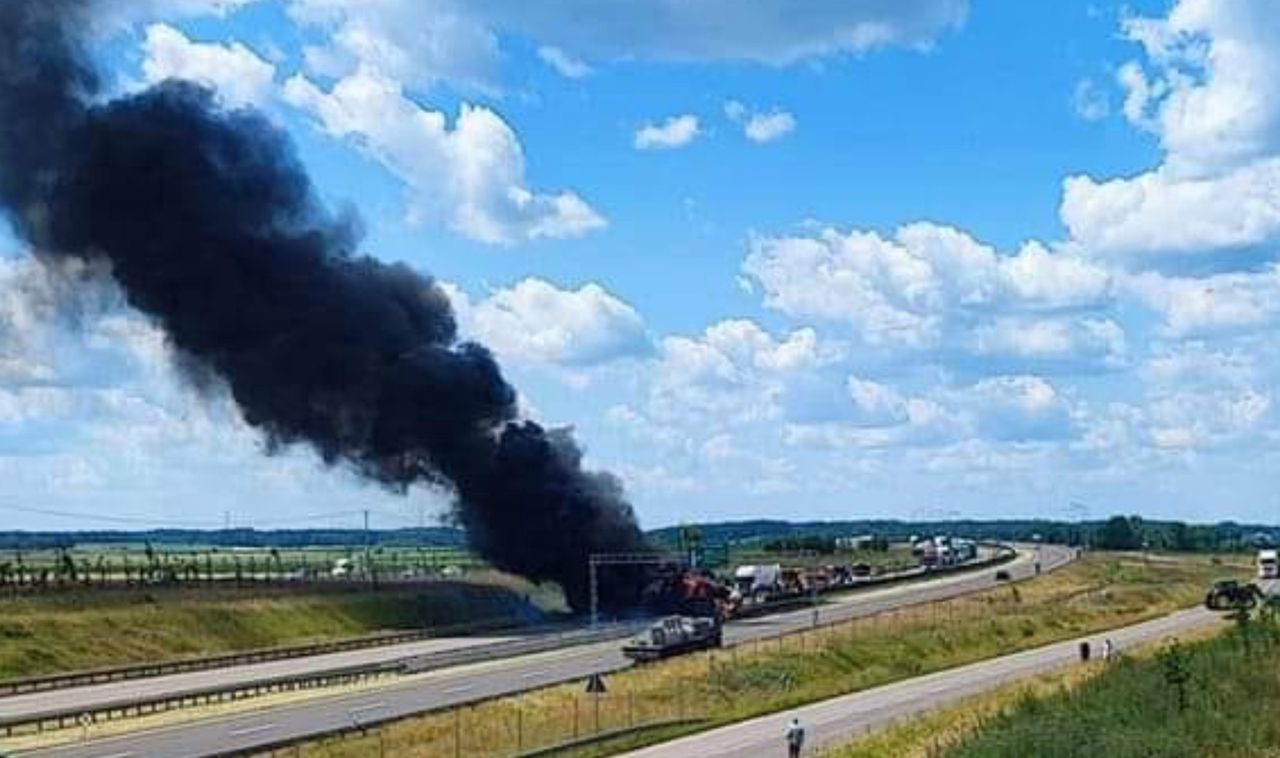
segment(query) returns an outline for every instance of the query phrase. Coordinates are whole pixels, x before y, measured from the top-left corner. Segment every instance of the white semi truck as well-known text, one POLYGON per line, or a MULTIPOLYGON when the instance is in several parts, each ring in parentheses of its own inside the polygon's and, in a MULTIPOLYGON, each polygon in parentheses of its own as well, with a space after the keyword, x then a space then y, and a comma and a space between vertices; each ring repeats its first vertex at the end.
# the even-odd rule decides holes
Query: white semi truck
POLYGON ((763 565, 746 565, 737 567, 733 576, 734 589, 742 599, 756 602, 766 602, 779 592, 782 570, 781 566, 777 564, 767 564, 763 565))
POLYGON ((1277 550, 1273 549, 1265 549, 1259 551, 1257 558, 1257 575, 1259 579, 1268 580, 1280 578, 1280 567, 1277 562, 1277 550))

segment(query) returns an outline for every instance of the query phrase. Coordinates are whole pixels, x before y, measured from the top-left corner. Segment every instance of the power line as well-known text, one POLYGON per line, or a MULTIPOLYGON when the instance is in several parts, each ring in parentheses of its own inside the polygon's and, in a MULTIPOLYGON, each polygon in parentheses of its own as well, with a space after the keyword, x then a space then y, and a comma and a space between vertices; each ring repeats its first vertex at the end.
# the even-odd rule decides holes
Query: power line
MULTIPOLYGON (((229 519, 222 522, 211 520, 175 520, 138 516, 100 514, 12 504, 0 504, 0 510, 92 522, 156 528, 193 529, 225 529, 229 527, 229 519)), ((301 525, 337 518, 359 516, 365 511, 359 510, 344 510, 266 519, 257 519, 248 524, 236 528, 258 528, 264 526, 301 525)))
POLYGON ((97 514, 9 504, 0 504, 0 510, 28 513, 32 514, 97 522, 134 525, 145 525, 157 528, 189 528, 216 527, 218 522, 206 521, 188 521, 182 522, 143 517, 97 514))
POLYGON ((308 514, 299 516, 260 520, 254 520, 249 524, 249 528, 266 525, 294 524, 319 521, 338 518, 359 516, 362 512, 361 510, 345 510, 329 512, 308 514))

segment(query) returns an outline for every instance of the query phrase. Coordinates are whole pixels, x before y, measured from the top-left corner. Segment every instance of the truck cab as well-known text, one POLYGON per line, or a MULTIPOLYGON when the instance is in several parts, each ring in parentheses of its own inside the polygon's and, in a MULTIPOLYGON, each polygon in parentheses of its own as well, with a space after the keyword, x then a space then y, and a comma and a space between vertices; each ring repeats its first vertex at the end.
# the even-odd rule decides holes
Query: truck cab
POLYGON ((1259 551, 1257 558, 1257 575, 1259 579, 1267 580, 1280 578, 1280 567, 1277 562, 1277 550, 1273 549, 1265 549, 1259 551))
POLYGON ((774 564, 764 565, 746 565, 737 567, 734 573, 733 580, 734 589, 742 598, 749 599, 755 602, 766 602, 777 592, 782 570, 780 565, 774 564))

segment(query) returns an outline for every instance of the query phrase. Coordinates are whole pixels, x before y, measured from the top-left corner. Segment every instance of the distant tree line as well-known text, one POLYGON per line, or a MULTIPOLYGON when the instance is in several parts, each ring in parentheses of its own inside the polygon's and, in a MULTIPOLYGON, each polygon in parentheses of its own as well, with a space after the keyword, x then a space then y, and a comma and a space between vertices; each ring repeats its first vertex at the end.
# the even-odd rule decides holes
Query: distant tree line
MULTIPOLYGON (((841 551, 841 547, 838 541, 839 537, 818 535, 808 535, 804 536, 793 536, 767 540, 762 543, 763 550, 770 552, 788 553, 803 552, 830 555, 841 551)), ((889 540, 882 536, 873 536, 861 549, 876 551, 886 551, 889 546, 889 540)))
MULTIPOLYGON (((827 540, 858 534, 870 534, 893 541, 939 534, 955 535, 978 540, 1024 542, 1036 540, 1104 549, 1141 549, 1206 552, 1249 549, 1280 543, 1280 528, 1273 525, 1255 525, 1226 522, 1214 524, 1189 524, 1178 521, 1147 519, 1136 516, 1115 516, 1108 519, 1076 522, 1044 520, 990 520, 922 521, 876 520, 814 522, 794 522, 763 520, 701 524, 697 527, 704 544, 813 545, 801 548, 822 552, 827 540)), ((676 538, 675 527, 650 532, 655 541, 663 544, 676 538)))
POLYGON ((465 531, 450 527, 426 527, 387 530, 335 529, 307 529, 261 530, 246 528, 211 530, 181 529, 163 529, 138 531, 96 530, 58 532, 46 531, 0 531, 0 550, 41 550, 69 549, 79 545, 126 544, 148 543, 156 546, 173 545, 197 545, 219 547, 295 548, 304 547, 344 547, 369 543, 376 546, 401 547, 466 547, 465 531))
POLYGON ((1183 522, 1147 521, 1137 516, 1113 516, 1094 530, 1091 544, 1100 549, 1125 550, 1142 549, 1187 552, 1205 552, 1276 545, 1278 535, 1275 530, 1239 528, 1235 525, 1189 525, 1183 522))

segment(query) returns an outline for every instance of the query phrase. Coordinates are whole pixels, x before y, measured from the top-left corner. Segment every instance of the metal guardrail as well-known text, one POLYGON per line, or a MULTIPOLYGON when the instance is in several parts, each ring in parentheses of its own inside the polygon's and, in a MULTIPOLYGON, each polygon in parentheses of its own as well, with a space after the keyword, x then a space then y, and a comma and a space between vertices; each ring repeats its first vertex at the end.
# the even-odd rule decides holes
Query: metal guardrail
MULTIPOLYGON (((206 670, 396 645, 458 634, 501 630, 512 627, 509 619, 495 620, 451 627, 436 627, 398 632, 389 632, 315 643, 267 648, 192 658, 109 667, 18 679, 0 680, 0 697, 13 695, 206 670)), ((538 627, 520 627, 520 633, 527 634, 538 627)))
POLYGON ((89 707, 56 708, 0 720, 0 735, 7 737, 22 731, 40 732, 51 726, 62 728, 173 710, 184 707, 237 700, 260 694, 325 686, 363 680, 398 672, 394 665, 354 666, 313 674, 287 675, 264 678, 231 686, 223 685, 191 689, 154 698, 122 698, 118 700, 102 702, 89 707))
POLYGON ((574 631, 408 657, 383 663, 349 666, 322 671, 264 677, 239 683, 187 689, 149 698, 125 698, 84 706, 63 706, 0 720, 0 735, 8 737, 19 731, 42 731, 48 726, 64 727, 109 720, 243 698, 265 693, 313 688, 386 676, 412 674, 437 669, 617 639, 633 633, 635 625, 618 625, 603 629, 574 631))

